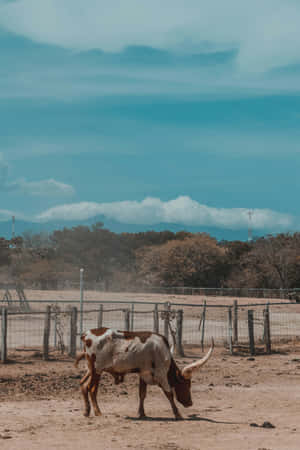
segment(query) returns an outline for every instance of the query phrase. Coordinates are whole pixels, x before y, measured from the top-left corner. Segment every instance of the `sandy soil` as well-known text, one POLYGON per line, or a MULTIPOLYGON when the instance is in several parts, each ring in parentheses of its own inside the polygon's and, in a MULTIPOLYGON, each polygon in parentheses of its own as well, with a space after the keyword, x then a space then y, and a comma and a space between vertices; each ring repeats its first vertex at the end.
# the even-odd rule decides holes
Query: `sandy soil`
MULTIPOLYGON (((78 386, 80 374, 84 373, 84 363, 79 370, 74 368, 72 359, 58 355, 52 355, 52 360, 48 362, 41 361, 39 352, 18 352, 10 355, 11 363, 0 367, 0 450, 30 449, 34 450, 95 448, 109 450, 123 449, 194 450, 247 450, 300 450, 299 406, 300 402, 300 344, 281 347, 280 353, 252 358, 242 355, 230 356, 223 348, 216 348, 212 358, 193 381, 192 391, 194 405, 187 409, 179 405, 185 420, 174 421, 168 402, 158 387, 150 387, 145 405, 149 419, 137 420, 136 415, 138 402, 137 379, 134 375, 128 376, 122 384, 114 386, 109 375, 103 377, 98 396, 103 416, 86 418, 82 416, 83 406, 78 386), (274 428, 263 427, 264 422, 272 424, 274 428)), ((201 354, 199 348, 186 349, 187 356, 178 361, 180 366, 201 354)))
MULTIPOLYGON (((193 295, 165 294, 125 292, 111 292, 88 290, 84 290, 84 299, 88 301, 126 301, 130 302, 135 301, 158 302, 164 302, 169 301, 173 303, 192 304, 202 304, 204 299, 210 304, 215 305, 223 304, 224 305, 230 305, 234 299, 237 299, 239 303, 243 305, 251 303, 257 303, 262 304, 268 302, 284 302, 289 303, 290 300, 266 298, 240 297, 241 298, 226 296, 213 296, 193 295)), ((28 300, 69 300, 80 301, 80 294, 79 289, 67 290, 56 290, 52 291, 46 290, 25 290, 25 293, 28 300)))

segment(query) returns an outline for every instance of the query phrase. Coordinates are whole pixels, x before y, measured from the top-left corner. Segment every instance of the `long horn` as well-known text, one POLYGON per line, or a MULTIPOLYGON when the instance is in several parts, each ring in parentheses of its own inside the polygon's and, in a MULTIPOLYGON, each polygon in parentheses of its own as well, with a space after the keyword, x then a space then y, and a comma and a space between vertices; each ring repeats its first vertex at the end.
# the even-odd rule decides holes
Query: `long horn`
POLYGON ((214 346, 214 341, 212 337, 211 343, 211 347, 207 354, 201 359, 184 367, 182 371, 182 376, 187 379, 190 379, 192 376, 193 371, 198 369, 204 365, 208 360, 212 354, 214 346))

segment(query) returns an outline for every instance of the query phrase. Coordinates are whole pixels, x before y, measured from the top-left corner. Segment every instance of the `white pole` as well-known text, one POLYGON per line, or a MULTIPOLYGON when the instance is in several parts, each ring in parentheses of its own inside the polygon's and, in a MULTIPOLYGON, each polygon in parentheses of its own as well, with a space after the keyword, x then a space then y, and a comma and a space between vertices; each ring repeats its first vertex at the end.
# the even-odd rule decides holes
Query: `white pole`
POLYGON ((82 267, 80 270, 80 335, 82 335, 83 331, 83 304, 84 300, 83 289, 84 280, 83 279, 84 270, 82 267))

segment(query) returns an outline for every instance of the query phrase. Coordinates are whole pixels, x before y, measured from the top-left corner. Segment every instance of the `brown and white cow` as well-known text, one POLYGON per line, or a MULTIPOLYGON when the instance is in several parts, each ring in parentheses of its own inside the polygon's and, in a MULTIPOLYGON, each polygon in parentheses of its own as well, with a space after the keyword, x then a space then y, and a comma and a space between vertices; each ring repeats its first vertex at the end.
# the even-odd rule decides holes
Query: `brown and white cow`
POLYGON ((119 331, 106 328, 88 330, 80 337, 84 344, 84 352, 77 357, 76 364, 85 357, 87 362, 88 368, 87 372, 80 382, 85 405, 84 416, 89 416, 90 412, 89 393, 93 406, 95 415, 101 415, 96 396, 102 371, 112 374, 116 384, 123 380, 125 373, 138 373, 140 378, 139 391, 139 405, 138 414, 140 418, 145 417, 144 402, 146 395, 147 384, 160 386, 170 403, 176 419, 180 420, 181 416, 174 401, 173 391, 178 401, 185 407, 192 406, 191 393, 191 380, 193 371, 199 369, 211 356, 214 345, 213 341, 210 349, 206 355, 198 361, 190 364, 180 370, 173 358, 167 341, 164 336, 155 333, 142 331, 136 332, 119 331))

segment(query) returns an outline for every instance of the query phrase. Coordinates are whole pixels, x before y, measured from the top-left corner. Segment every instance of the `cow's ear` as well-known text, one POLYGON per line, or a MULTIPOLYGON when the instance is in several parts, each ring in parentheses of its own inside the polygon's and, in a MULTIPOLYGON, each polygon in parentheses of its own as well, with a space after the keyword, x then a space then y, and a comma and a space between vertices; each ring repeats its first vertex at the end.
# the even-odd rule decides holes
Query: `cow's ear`
POLYGON ((191 380, 192 376, 192 370, 190 369, 185 369, 182 373, 183 378, 186 380, 191 380))

